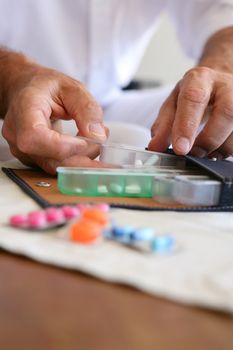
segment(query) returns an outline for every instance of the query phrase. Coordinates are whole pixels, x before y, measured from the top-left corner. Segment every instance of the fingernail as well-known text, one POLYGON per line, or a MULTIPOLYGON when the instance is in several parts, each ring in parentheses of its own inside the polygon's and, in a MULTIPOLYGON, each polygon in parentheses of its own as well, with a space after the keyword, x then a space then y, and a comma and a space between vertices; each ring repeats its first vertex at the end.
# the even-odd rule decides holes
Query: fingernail
POLYGON ((90 133, 98 137, 105 137, 106 139, 106 135, 104 126, 99 123, 91 123, 93 124, 89 124, 89 129, 90 133))
POLYGON ((195 156, 202 158, 206 157, 207 155, 207 151, 202 148, 198 146, 197 146, 193 147, 193 148, 191 152, 192 155, 195 156))
POLYGON ((176 151, 186 154, 189 152, 190 148, 190 142, 188 138, 184 137, 181 137, 177 138, 177 139, 175 143, 175 147, 176 151))

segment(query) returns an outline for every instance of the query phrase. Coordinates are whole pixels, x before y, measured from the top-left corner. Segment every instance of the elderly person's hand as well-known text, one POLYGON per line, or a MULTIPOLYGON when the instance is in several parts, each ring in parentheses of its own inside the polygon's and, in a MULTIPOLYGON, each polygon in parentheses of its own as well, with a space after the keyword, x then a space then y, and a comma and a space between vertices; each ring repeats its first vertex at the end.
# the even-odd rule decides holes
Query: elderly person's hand
POLYGON ((2 93, 2 112, 4 119, 2 134, 9 144, 12 154, 22 161, 25 164, 31 165, 35 164, 39 166, 49 173, 54 174, 58 165, 69 166, 85 166, 100 167, 102 164, 90 158, 95 158, 97 149, 93 151, 93 146, 90 154, 90 148, 85 141, 68 135, 63 135, 54 129, 53 126, 56 120, 61 119, 67 120, 72 119, 76 122, 79 134, 86 137, 97 139, 103 141, 106 139, 106 130, 103 124, 103 114, 101 108, 92 96, 80 82, 69 77, 57 71, 45 68, 27 60, 24 56, 12 53, 8 53, 8 61, 4 62, 4 55, 1 61, 1 73, 4 83, 2 93))
POLYGON ((229 28, 218 33, 210 39, 206 46, 201 60, 199 66, 188 71, 174 89, 162 106, 159 115, 152 128, 152 139, 149 145, 149 150, 164 151, 171 143, 176 154, 184 155, 190 152, 195 156, 224 158, 233 155, 233 45, 233 28, 229 28), (203 120, 203 125, 199 133, 198 130, 203 120), (208 114, 207 118, 203 117, 208 114))

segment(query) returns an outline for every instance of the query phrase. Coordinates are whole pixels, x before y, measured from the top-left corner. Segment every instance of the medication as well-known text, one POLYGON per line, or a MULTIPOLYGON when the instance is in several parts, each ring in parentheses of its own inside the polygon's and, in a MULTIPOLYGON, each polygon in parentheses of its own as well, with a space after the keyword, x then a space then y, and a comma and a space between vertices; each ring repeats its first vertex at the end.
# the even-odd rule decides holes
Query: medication
POLYGON ((70 229, 70 236, 71 240, 80 243, 86 244, 91 243, 97 240, 97 239, 101 237, 102 230, 102 226, 100 225, 95 221, 85 218, 81 218, 81 219, 72 225, 70 229))
POLYGON ((105 212, 99 209, 94 207, 95 208, 88 208, 83 211, 82 216, 84 218, 86 218, 96 222, 101 226, 103 227, 107 225, 108 221, 108 214, 105 212))
POLYGON ((42 210, 31 212, 26 215, 19 215, 21 214, 13 215, 9 220, 9 224, 14 227, 35 231, 37 230, 40 231, 52 228, 55 228, 65 224, 70 220, 74 218, 79 216, 80 210, 75 206, 64 206, 60 208, 56 207, 50 207, 42 210))
POLYGON ((29 213, 28 218, 28 225, 32 228, 36 228, 40 229, 45 227, 46 225, 46 214, 42 211, 34 211, 36 212, 29 213))
POLYGON ((66 219, 71 219, 79 216, 80 215, 80 211, 78 207, 70 206, 63 206, 62 209, 63 214, 66 219))
POLYGON ((147 151, 143 149, 126 145, 110 143, 104 143, 106 144, 101 144, 100 149, 100 160, 107 163, 117 166, 124 166, 145 167, 150 165, 163 166, 174 166, 181 167, 185 166, 185 159, 174 155, 161 153, 157 152, 147 151))
POLYGON ((72 220, 71 224, 68 231, 68 237, 73 242, 81 244, 90 244, 95 242, 102 238, 104 238, 123 245, 143 253, 166 253, 172 251, 175 245, 175 238, 171 235, 156 235, 154 229, 149 227, 143 227, 139 228, 129 225, 118 225, 114 224, 110 225, 109 218, 109 205, 105 203, 100 203, 95 205, 79 204, 72 206, 67 205, 60 207, 50 207, 44 210, 33 211, 26 215, 14 215, 10 218, 9 222, 11 226, 23 229, 27 229, 33 231, 40 231, 61 226, 72 220))
POLYGON ((35 211, 30 213, 26 215, 19 215, 21 214, 14 215, 10 218, 9 223, 11 226, 16 227, 23 229, 40 230, 53 228, 58 227, 65 224, 69 221, 76 218, 86 218, 96 222, 102 227, 108 223, 108 219, 109 205, 105 203, 100 203, 93 206, 86 204, 78 204, 73 206, 69 205, 65 205, 61 207, 50 207, 43 210, 35 211))
POLYGON ((149 241, 153 239, 155 234, 155 230, 151 228, 139 228, 141 229, 136 229, 131 233, 130 237, 131 241, 149 241))
POLYGON ((125 190, 126 194, 140 194, 141 192, 141 187, 137 184, 133 184, 125 186, 125 190))
POLYGON ((175 240, 173 236, 167 235, 159 235, 161 236, 156 236, 151 242, 151 250, 154 252, 158 252, 162 253, 170 251, 174 248, 175 242, 175 240))
POLYGON ((114 237, 117 238, 127 240, 131 239, 130 238, 130 233, 131 235, 134 231, 134 227, 132 226, 116 226, 114 225, 111 230, 111 234, 114 239, 114 237))
POLYGON ((20 227, 27 226, 28 224, 28 219, 27 215, 23 215, 17 214, 19 215, 13 215, 10 219, 10 224, 11 226, 20 227))
POLYGON ((84 208, 81 213, 80 219, 71 226, 70 231, 70 237, 72 241, 83 244, 87 244, 91 243, 95 241, 102 236, 104 227, 106 227, 109 221, 108 214, 106 210, 109 206, 102 204, 98 207, 96 206, 84 208), (104 209, 105 210, 101 210, 101 208, 104 209))
POLYGON ((108 204, 104 203, 98 203, 100 204, 96 204, 95 207, 96 208, 97 208, 104 212, 109 212, 110 208, 110 206, 108 204))
POLYGON ((152 188, 154 177, 158 172, 164 171, 164 168, 142 170, 141 168, 135 169, 111 169, 107 168, 103 169, 93 168, 81 168, 57 167, 58 179, 58 188, 60 192, 67 195, 86 196, 97 196, 130 197, 152 197, 152 188))
POLYGON ((52 207, 45 210, 46 218, 48 222, 55 223, 60 223, 64 221, 64 214, 62 209, 52 207))
POLYGON ((114 195, 118 195, 122 193, 123 193, 124 189, 122 185, 121 187, 121 184, 119 184, 113 183, 109 185, 109 192, 113 194, 114 195))
POLYGON ((108 193, 108 189, 106 185, 98 185, 97 188, 98 193, 102 195, 106 195, 108 193))
POLYGON ((142 167, 143 165, 143 163, 141 159, 136 159, 134 165, 136 167, 142 167))
POLYGON ((150 165, 171 166, 176 166, 180 167, 185 165, 185 159, 182 157, 170 154, 166 154, 162 153, 149 151, 138 147, 133 147, 128 145, 97 140, 81 136, 76 136, 80 139, 84 140, 89 143, 93 144, 100 145, 100 160, 107 163, 119 166, 123 166, 125 165, 130 166, 134 166, 138 167, 150 165))
POLYGON ((132 226, 119 226, 115 225, 110 228, 104 230, 103 234, 104 238, 111 240, 143 253, 168 253, 174 248, 175 244, 175 238, 170 235, 155 235, 155 230, 152 228, 136 228, 132 226))

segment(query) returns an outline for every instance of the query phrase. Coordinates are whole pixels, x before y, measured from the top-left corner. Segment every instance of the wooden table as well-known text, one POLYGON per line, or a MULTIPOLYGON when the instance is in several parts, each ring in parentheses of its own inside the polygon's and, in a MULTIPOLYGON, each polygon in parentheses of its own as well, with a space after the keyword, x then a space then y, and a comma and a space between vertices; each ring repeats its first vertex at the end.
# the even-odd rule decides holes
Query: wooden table
POLYGON ((149 296, 138 291, 121 285, 108 284, 80 273, 68 271, 37 263, 25 258, 11 255, 0 250, 0 350, 7 350, 42 350, 106 350, 143 350, 151 349, 165 350, 169 349, 178 350, 227 350, 233 349, 233 317, 228 315, 184 306, 165 300, 149 296))

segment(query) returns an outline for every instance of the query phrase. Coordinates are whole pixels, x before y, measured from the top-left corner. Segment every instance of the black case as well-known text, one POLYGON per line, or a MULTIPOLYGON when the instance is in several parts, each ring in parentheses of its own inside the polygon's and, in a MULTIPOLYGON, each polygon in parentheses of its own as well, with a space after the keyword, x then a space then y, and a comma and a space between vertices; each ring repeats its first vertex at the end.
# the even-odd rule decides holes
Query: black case
POLYGON ((199 158, 188 155, 184 157, 190 162, 200 168, 205 170, 209 174, 211 175, 222 183, 220 199, 218 205, 221 206, 233 206, 233 162, 225 160, 213 160, 206 158, 199 158))

